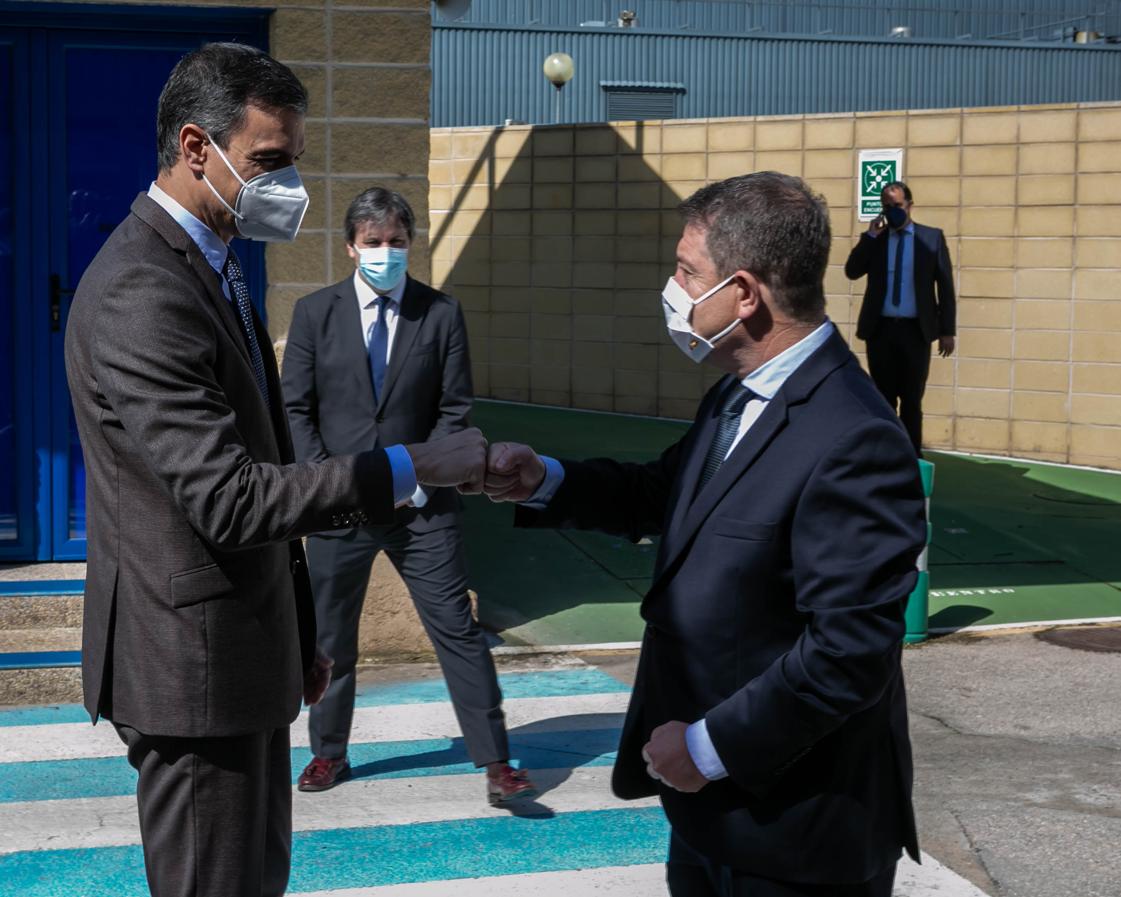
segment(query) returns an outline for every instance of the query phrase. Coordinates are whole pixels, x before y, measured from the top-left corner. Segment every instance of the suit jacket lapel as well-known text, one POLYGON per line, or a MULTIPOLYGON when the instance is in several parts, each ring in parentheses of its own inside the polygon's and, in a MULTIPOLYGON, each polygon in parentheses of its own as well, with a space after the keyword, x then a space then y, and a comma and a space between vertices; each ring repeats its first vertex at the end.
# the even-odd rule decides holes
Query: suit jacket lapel
POLYGON ((663 550, 670 550, 677 542, 676 537, 687 515, 702 470, 709 446, 715 437, 718 418, 719 400, 733 378, 729 375, 720 380, 710 393, 708 407, 703 411, 702 424, 697 430, 693 443, 687 450, 681 474, 676 481, 671 496, 673 510, 663 543, 663 550))
MULTIPOLYGON (((221 275, 214 270, 195 242, 166 211, 145 194, 140 194, 133 203, 132 211, 164 237, 173 248, 184 253, 191 268, 202 282, 218 316, 246 365, 252 370, 252 362, 242 327, 232 303, 223 293, 221 275)), ((290 461, 293 455, 283 402, 281 386, 271 339, 264 325, 254 312, 253 322, 264 365, 270 402, 267 409, 271 425, 270 429, 282 459, 290 461)))
POLYGON ((676 497, 677 504, 651 592, 655 590, 674 568, 677 560, 689 545, 697 531, 729 491, 786 426, 791 408, 805 402, 827 375, 854 357, 839 332, 834 331, 830 339, 793 372, 713 477, 690 502, 710 441, 716 428, 714 420, 704 428, 708 438, 699 437, 687 462, 680 492, 676 497))
POLYGON ((406 361, 422 325, 427 309, 417 292, 412 279, 408 277, 397 318, 392 349, 381 396, 379 398, 379 407, 383 407, 391 394, 400 372, 406 361))
POLYGON ((133 203, 131 211, 159 233, 172 248, 184 253, 189 265, 205 286, 217 314, 236 344, 246 363, 251 366, 249 354, 238 318, 231 304, 222 291, 220 275, 214 270, 189 234, 157 203, 142 192, 133 203))

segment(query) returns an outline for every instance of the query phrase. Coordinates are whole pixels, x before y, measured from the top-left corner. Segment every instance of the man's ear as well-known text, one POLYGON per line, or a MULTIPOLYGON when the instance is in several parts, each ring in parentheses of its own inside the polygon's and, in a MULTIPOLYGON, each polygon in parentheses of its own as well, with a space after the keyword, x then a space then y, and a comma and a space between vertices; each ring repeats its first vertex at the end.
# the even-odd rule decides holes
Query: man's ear
POLYGON ((733 285, 737 291, 737 313, 739 318, 745 321, 758 313, 759 309, 765 305, 763 294, 765 288, 760 280, 752 273, 745 270, 737 270, 734 275, 733 285))
POLYGON ((189 123, 181 128, 179 136, 180 155, 191 172, 201 175, 203 171, 203 165, 207 158, 210 142, 201 128, 196 125, 189 123))

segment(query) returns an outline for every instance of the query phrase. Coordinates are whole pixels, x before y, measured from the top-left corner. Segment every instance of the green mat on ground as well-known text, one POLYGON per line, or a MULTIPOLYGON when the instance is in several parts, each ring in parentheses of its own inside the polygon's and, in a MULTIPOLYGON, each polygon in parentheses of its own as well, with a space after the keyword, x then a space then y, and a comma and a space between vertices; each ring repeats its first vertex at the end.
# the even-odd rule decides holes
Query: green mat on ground
MULTIPOLYGON (((950 630, 973 625, 1121 616, 1121 554, 1116 547, 1121 521, 1121 475, 1009 460, 929 453, 936 468, 932 512, 930 627, 950 630)), ((657 548, 656 542, 637 545, 598 533, 514 530, 512 509, 472 497, 466 503, 465 532, 472 588, 479 592, 481 620, 511 644, 563 645, 637 641, 642 634, 638 605, 648 584, 657 548)), ((534 406, 479 401, 472 419, 493 440, 525 441, 547 455, 577 458, 600 456, 639 461, 651 460, 686 431, 680 422, 534 406)))

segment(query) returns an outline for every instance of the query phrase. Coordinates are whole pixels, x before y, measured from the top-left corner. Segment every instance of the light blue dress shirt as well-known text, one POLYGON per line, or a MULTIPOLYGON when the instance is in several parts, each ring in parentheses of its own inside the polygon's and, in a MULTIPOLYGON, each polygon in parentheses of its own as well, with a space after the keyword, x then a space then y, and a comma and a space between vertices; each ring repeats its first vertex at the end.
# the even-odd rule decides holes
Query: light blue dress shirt
POLYGON ((881 313, 885 317, 917 318, 917 305, 914 284, 914 253, 915 235, 913 222, 909 222, 901 232, 888 230, 887 263, 887 287, 881 313), (895 261, 899 239, 904 239, 902 266, 902 276, 899 307, 892 304, 892 294, 895 272, 895 261))
MULTIPOLYGON (((222 274, 229 250, 227 244, 206 225, 153 182, 150 186, 147 195, 170 215, 184 230, 197 245, 209 264, 218 275, 224 296, 228 301, 232 301, 229 285, 222 274)), ((418 487, 414 466, 406 449, 401 445, 394 445, 384 449, 391 468, 395 504, 401 504, 411 499, 418 487)))
MULTIPOLYGON (((827 318, 820 326, 801 340, 766 362, 742 379, 741 384, 756 394, 744 407, 737 436, 729 451, 729 455, 791 375, 816 351, 826 343, 835 331, 833 323, 827 318)), ((708 734, 705 719, 701 718, 686 729, 686 743, 691 757, 700 772, 709 780, 717 780, 727 776, 727 772, 708 734)), ((524 505, 535 510, 544 509, 556 493, 564 479, 564 467, 552 457, 541 456, 547 472, 538 490, 524 505)))

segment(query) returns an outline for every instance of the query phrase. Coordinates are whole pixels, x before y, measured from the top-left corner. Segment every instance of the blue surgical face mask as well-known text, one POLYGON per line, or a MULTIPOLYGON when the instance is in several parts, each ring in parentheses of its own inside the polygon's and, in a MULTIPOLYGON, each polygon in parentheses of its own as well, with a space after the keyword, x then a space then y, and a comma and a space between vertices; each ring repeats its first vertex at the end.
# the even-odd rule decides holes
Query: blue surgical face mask
POLYGON ((408 262, 408 248, 388 247, 361 248, 355 247, 359 255, 359 271, 364 280, 376 290, 389 291, 398 285, 406 274, 408 262))

